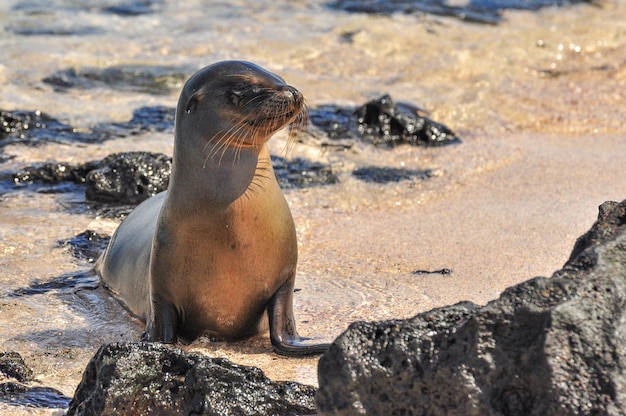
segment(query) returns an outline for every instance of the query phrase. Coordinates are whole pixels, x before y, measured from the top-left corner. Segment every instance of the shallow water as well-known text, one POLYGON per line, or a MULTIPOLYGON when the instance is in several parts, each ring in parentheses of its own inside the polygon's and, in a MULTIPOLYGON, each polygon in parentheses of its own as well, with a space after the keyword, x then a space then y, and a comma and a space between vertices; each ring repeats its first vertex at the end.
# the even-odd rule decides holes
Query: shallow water
MULTIPOLYGON (((304 93, 311 107, 324 104, 356 106, 385 94, 425 109, 460 136, 462 144, 435 148, 400 146, 390 151, 360 144, 347 151, 324 150, 310 141, 295 147, 289 155, 330 164, 341 183, 329 186, 286 191, 298 231, 300 254, 295 313, 301 333, 331 340, 355 320, 403 317, 465 299, 484 304, 508 286, 538 275, 549 275, 564 263, 577 237, 591 226, 603 201, 624 199, 626 155, 626 21, 626 3, 618 1, 534 11, 505 11, 499 25, 478 25, 445 16, 393 14, 389 16, 347 13, 326 7, 323 1, 150 2, 143 12, 112 13, 108 8, 123 2, 9 1, 0 4, 0 86, 0 110, 39 110, 86 131, 101 123, 129 121, 135 109, 148 106, 174 107, 181 84, 173 76, 153 92, 98 83, 62 89, 42 80, 63 71, 143 65, 189 73, 219 59, 247 59, 278 73, 304 93), (433 171, 430 178, 380 184, 361 181, 351 173, 364 165, 433 171), (415 270, 436 270, 451 269, 451 274, 414 274, 415 270)), ((102 342, 139 339, 142 328, 116 302, 89 286, 54 290, 38 295, 7 298, 8 292, 91 266, 86 261, 75 259, 57 243, 89 229, 111 234, 118 222, 99 218, 85 208, 82 192, 44 193, 31 190, 10 191, 5 186, 0 201, 0 349, 18 351, 34 369, 37 386, 52 387, 71 397, 87 362, 102 342)), ((57 161, 80 163, 120 151, 143 150, 172 154, 172 137, 170 132, 147 132, 92 144, 51 143, 38 146, 13 144, 2 147, 0 171, 13 171, 36 162, 57 161)), ((237 344, 214 343, 201 339, 184 348, 232 358, 236 362, 261 366, 270 377, 316 384, 315 359, 287 359, 272 354, 266 335, 237 344)), ((59 410, 0 404, 1 414, 50 414, 59 410)), ((271 143, 273 154, 282 155, 286 135, 281 132, 271 143)))

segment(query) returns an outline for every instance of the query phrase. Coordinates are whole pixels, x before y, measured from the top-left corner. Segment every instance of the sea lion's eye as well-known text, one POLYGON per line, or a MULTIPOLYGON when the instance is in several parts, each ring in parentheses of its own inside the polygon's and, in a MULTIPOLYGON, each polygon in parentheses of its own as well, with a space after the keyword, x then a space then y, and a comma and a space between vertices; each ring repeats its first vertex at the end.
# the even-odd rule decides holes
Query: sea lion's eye
POLYGON ((231 99, 234 105, 239 106, 240 104, 241 98, 241 94, 237 93, 238 92, 233 91, 231 95, 231 99))
POLYGON ((249 99, 261 93, 264 89, 259 84, 247 82, 240 82, 235 85, 230 91, 230 97, 234 105, 239 106, 245 105, 243 100, 247 98, 249 99))
POLYGON ((233 103, 238 106, 240 105, 241 100, 245 93, 247 87, 245 83, 238 83, 232 88, 231 93, 231 98, 233 103))

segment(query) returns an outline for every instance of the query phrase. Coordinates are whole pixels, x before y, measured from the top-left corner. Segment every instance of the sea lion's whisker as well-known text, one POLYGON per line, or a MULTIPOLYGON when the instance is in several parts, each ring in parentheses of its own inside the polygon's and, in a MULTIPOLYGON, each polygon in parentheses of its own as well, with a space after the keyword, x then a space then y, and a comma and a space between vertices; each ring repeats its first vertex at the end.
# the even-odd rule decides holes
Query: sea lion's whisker
POLYGON ((220 158, 220 163, 226 151, 229 147, 234 147, 233 165, 234 167, 235 162, 239 160, 241 150, 246 141, 250 137, 254 137, 254 131, 251 135, 246 125, 242 122, 237 130, 232 133, 229 138, 224 144, 222 150, 222 154, 220 158))
MULTIPOLYGON (((237 127, 233 131, 229 133, 227 137, 223 140, 218 149, 216 149, 216 155, 221 149, 221 154, 217 163, 221 165, 221 164, 226 152, 233 143, 237 141, 238 135, 239 137, 246 127, 242 124, 238 124, 232 127, 237 127)), ((235 155, 237 150, 235 149, 235 155)))
POLYGON ((284 153, 288 154, 295 146, 297 142, 297 137, 300 133, 304 131, 309 122, 308 107, 304 101, 300 110, 290 125, 287 141, 284 148, 284 153))
POLYGON ((208 154, 203 167, 205 167, 208 160, 214 157, 223 149, 222 154, 218 163, 220 163, 228 143, 232 136, 237 134, 243 127, 241 123, 237 122, 231 126, 228 130, 221 132, 221 135, 216 139, 217 135, 212 138, 207 144, 213 144, 213 148, 211 150, 208 154))
POLYGON ((210 138, 204 146, 202 151, 204 152, 210 145, 214 145, 209 151, 204 161, 203 168, 206 168, 206 164, 215 154, 215 150, 218 146, 220 142, 224 140, 228 136, 229 132, 236 126, 233 126, 224 132, 217 133, 220 134, 219 139, 217 134, 210 138))
POLYGON ((257 95, 249 100, 245 103, 244 103, 243 107, 245 107, 251 104, 257 105, 261 105, 254 102, 257 100, 264 101, 266 97, 262 95, 257 95))

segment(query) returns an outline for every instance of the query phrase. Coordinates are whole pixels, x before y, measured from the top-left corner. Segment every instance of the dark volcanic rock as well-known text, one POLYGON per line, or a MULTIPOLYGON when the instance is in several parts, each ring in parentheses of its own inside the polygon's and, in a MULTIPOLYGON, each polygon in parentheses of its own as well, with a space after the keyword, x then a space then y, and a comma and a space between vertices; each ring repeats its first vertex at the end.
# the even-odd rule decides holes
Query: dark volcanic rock
POLYGON ((12 178, 15 184, 22 185, 31 185, 35 183, 52 185, 64 182, 83 183, 88 172, 99 167, 99 162, 86 162, 88 163, 77 165, 73 165, 66 163, 48 163, 38 164, 21 169, 13 174, 12 178))
POLYGON ((436 146, 459 141, 452 131, 445 126, 435 122, 422 115, 423 111, 416 107, 409 104, 401 103, 395 104, 390 96, 386 95, 378 99, 371 101, 359 108, 356 112, 359 133, 366 139, 377 145, 383 145, 392 146, 403 143, 414 145, 436 146))
POLYGON ((409 14, 426 13, 430 14, 454 17, 465 21, 488 24, 498 24, 502 19, 500 12, 507 9, 537 10, 541 8, 567 5, 585 2, 592 3, 596 0, 472 0, 460 3, 455 1, 442 0, 336 0, 329 3, 329 6, 350 12, 382 14, 402 13, 409 14))
POLYGON ((92 26, 80 26, 63 22, 56 24, 41 26, 41 22, 38 22, 30 24, 22 22, 6 28, 6 30, 12 32, 17 35, 26 36, 79 36, 99 34, 106 32, 103 29, 92 26))
POLYGON ((68 406, 70 399, 57 390, 50 388, 25 384, 33 380, 33 370, 27 366, 18 352, 0 352, 0 373, 14 380, 0 382, 0 402, 7 403, 16 406, 26 406, 30 408, 64 408, 68 406))
POLYGON ((108 28, 104 25, 85 25, 85 21, 94 23, 101 20, 92 13, 102 13, 113 14, 126 17, 131 17, 155 13, 162 9, 163 0, 114 0, 58 2, 25 0, 16 2, 11 8, 11 24, 4 29, 19 35, 32 36, 76 36, 100 34, 105 32, 108 28), (83 18, 83 14, 93 14, 83 18))
POLYGON ((59 247, 69 247, 72 256, 90 263, 94 263, 107 246, 110 239, 108 235, 98 233, 92 230, 87 230, 71 238, 58 241, 59 247))
POLYGON ((101 162, 101 168, 90 171, 86 176, 85 180, 87 185, 86 196, 89 201, 125 204, 137 204, 158 193, 167 189, 171 168, 171 158, 165 155, 145 152, 129 152, 109 155, 101 162))
POLYGON ((157 11, 159 11, 163 4, 163 0, 134 0, 132 1, 125 1, 118 5, 103 7, 101 11, 128 17, 133 16, 137 16, 155 13, 157 11))
POLYGON ((72 165, 65 163, 45 163, 26 167, 11 175, 13 182, 19 186, 35 184, 54 185, 65 182, 86 185, 86 197, 89 201, 103 203, 128 204, 134 205, 139 203, 161 191, 166 190, 171 172, 171 158, 163 154, 144 152, 125 152, 110 155, 100 161, 92 161, 78 165, 72 165))
MULTIPOLYGON (((134 135, 146 132, 174 132, 175 116, 176 109, 172 107, 160 106, 148 106, 146 107, 142 107, 134 111, 132 119, 127 124, 119 123, 115 124, 124 130, 127 130, 126 135, 134 135)), ((106 127, 102 129, 106 130, 106 127)))
MULTIPOLYGON (((171 172, 171 158, 163 154, 144 152, 125 152, 110 155, 100 161, 92 161, 78 165, 72 165, 65 163, 45 163, 26 167, 14 173, 4 174, 0 173, 0 180, 12 181, 20 187, 34 184, 47 185, 56 185, 65 183, 84 184, 87 201, 98 203, 135 205, 156 194, 167 189, 171 172)), ((312 187, 337 183, 338 179, 329 166, 299 158, 289 161, 279 157, 272 157, 275 173, 279 183, 283 189, 312 187)), ((38 190, 43 192, 75 190, 71 188, 52 187, 38 190)))
POLYGON ((426 117, 422 110, 410 104, 404 103, 394 103, 389 95, 385 95, 377 99, 371 101, 356 109, 327 105, 315 108, 310 111, 310 119, 312 124, 324 131, 331 140, 323 145, 347 148, 351 147, 350 139, 360 138, 364 141, 378 146, 391 147, 401 144, 408 144, 416 146, 437 146, 461 142, 449 128, 426 117))
POLYGON ((372 182, 384 184, 391 182, 398 182, 403 180, 424 179, 431 177, 432 171, 428 169, 424 170, 408 169, 402 168, 380 167, 364 167, 357 169, 352 172, 355 177, 366 182, 372 182))
POLYGON ((126 137, 151 132, 174 132, 175 108, 160 106, 147 106, 134 110, 132 119, 127 122, 114 122, 100 123, 86 131, 77 129, 39 111, 26 111, 22 110, 8 111, 0 110, 0 146, 18 142, 33 145, 55 142, 64 143, 72 142, 85 143, 100 143, 112 138, 126 137))
POLYGON ((14 406, 24 406, 28 408, 43 408, 58 409, 67 408, 71 398, 66 397, 62 392, 53 388, 37 386, 31 386, 13 382, 4 382, 0 384, 0 402, 8 403, 14 406))
POLYGON ((312 124, 324 131, 332 139, 337 139, 354 138, 356 131, 356 127, 355 108, 340 107, 335 105, 322 105, 309 110, 309 118, 312 124))
POLYGON ((8 293, 8 297, 19 297, 40 295, 53 291, 57 292, 62 291, 71 291, 75 293, 79 290, 95 290, 100 287, 99 278, 91 268, 90 270, 67 273, 62 275, 44 280, 33 280, 28 287, 24 287, 18 288, 8 293))
POLYGON ((25 111, 21 110, 11 111, 0 110, 0 139, 5 143, 15 141, 23 141, 27 139, 52 140, 57 139, 63 139, 74 134, 74 130, 71 126, 67 125, 40 111, 25 111))
POLYGON ((43 79, 44 83, 54 86, 57 90, 61 91, 71 88, 89 89, 94 88, 108 88, 123 91, 128 91, 159 95, 168 94, 181 88, 183 83, 192 71, 170 66, 146 65, 121 65, 104 68, 94 68, 90 67, 80 68, 70 68, 58 71, 43 79))
POLYGON ((331 167, 318 162, 311 162, 305 159, 297 158, 289 161, 281 157, 272 156, 271 158, 276 177, 279 184, 283 189, 302 188, 327 185, 338 183, 339 179, 332 171, 331 167))
POLYGON ((141 415, 296 415, 316 414, 313 396, 316 388, 293 382, 271 382, 259 368, 236 365, 225 359, 209 358, 200 354, 186 352, 158 344, 144 343, 116 343, 102 346, 88 365, 69 408, 68 416, 136 414, 141 415))
POLYGON ((33 371, 25 363, 19 353, 15 352, 0 352, 0 372, 6 376, 13 378, 21 382, 29 381, 33 375, 33 371))
POLYGON ((355 323, 337 339, 319 363, 320 388, 315 399, 322 415, 378 414, 403 415, 624 415, 626 409, 626 201, 620 203, 608 202, 601 206, 598 222, 577 243, 571 259, 551 278, 539 277, 507 289, 498 299, 481 308, 467 302, 427 312, 410 319, 370 323, 355 323))

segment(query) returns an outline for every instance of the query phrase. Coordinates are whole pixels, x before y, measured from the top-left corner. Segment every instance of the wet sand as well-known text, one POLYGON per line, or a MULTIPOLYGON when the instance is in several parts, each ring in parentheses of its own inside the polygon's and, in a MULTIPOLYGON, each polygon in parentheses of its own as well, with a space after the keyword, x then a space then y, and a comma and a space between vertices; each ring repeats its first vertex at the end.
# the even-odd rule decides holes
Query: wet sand
MULTIPOLYGON (((16 37, 4 38, 0 73, 2 109, 40 109, 83 126, 110 119, 128 119, 134 108, 145 105, 175 105, 176 93, 159 97, 105 90, 56 93, 38 80, 67 65, 102 65, 132 61, 179 63, 200 66, 219 59, 245 58, 269 67, 303 91, 311 106, 327 103, 357 105, 384 93, 430 110, 432 118, 449 126, 464 140, 460 145, 437 148, 399 147, 391 151, 362 146, 347 152, 324 151, 312 145, 300 144, 289 154, 330 163, 342 181, 337 185, 285 192, 296 221, 300 250, 295 312, 301 334, 332 340, 353 321, 401 318, 466 299, 483 305, 507 287, 538 275, 549 276, 566 261, 577 237, 592 225, 601 202, 626 198, 626 112, 626 31, 622 18, 626 5, 609 3, 603 8, 584 6, 538 12, 508 12, 504 23, 494 27, 468 24, 445 18, 403 16, 383 17, 337 13, 314 3, 267 6, 265 10, 246 8, 237 18, 224 14, 207 29, 190 19, 199 5, 171 9, 162 29, 151 26, 156 17, 143 17, 134 25, 123 19, 116 22, 119 32, 105 36, 117 41, 136 36, 140 39, 118 50, 105 42, 88 44, 79 38, 16 37), (367 165, 435 170, 433 178, 382 185, 361 182, 351 175, 352 168, 367 165), (450 268, 451 274, 413 274, 414 270, 436 270, 450 268), (184 22, 186 27, 173 35, 168 30, 184 22), (293 31, 294 22, 307 30, 293 31), (148 28, 153 39, 140 33, 148 28)), ((142 327, 100 291, 79 290, 16 298, 0 297, 1 349, 19 351, 35 372, 38 382, 71 397, 86 364, 102 342, 139 339, 142 327)), ((117 223, 64 209, 81 205, 85 198, 78 193, 51 194, 22 191, 3 194, 0 201, 0 293, 26 286, 34 279, 44 279, 89 267, 55 246, 57 241, 90 229, 112 233, 117 223)), ((108 141, 101 145, 71 146, 52 144, 36 148, 14 145, 4 148, 4 154, 16 157, 3 163, 1 170, 13 170, 31 163, 48 160, 78 162, 100 158, 117 151, 148 150, 171 154, 171 136, 156 134, 108 141)), ((201 339, 182 347, 260 367, 272 378, 316 384, 316 358, 294 359, 273 355, 266 335, 232 345, 201 339)), ((53 410, 13 407, 0 403, 1 414, 51 414, 53 410)), ((271 144, 274 154, 282 152, 284 133, 271 144)))

